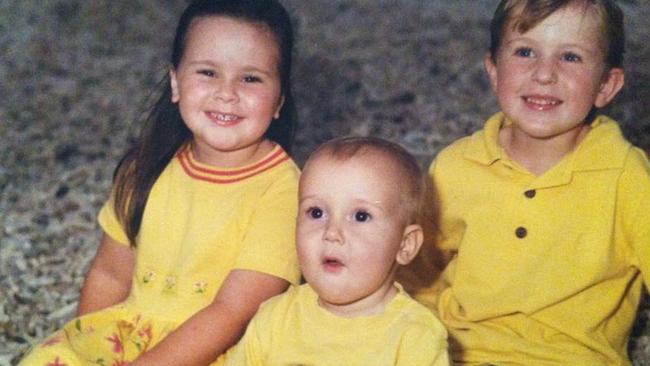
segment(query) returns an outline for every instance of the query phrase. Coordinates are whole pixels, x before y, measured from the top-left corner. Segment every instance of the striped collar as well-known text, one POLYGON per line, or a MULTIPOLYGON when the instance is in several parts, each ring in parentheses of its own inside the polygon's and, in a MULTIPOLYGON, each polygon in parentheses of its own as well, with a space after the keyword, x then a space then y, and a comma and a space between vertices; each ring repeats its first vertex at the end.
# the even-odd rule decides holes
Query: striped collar
POLYGON ((242 167, 230 168, 219 168, 198 162, 193 155, 189 143, 179 150, 176 157, 187 175, 194 179, 205 181, 218 184, 227 184, 239 182, 258 175, 276 166, 289 159, 288 155, 277 143, 270 152, 264 157, 258 161, 242 167))

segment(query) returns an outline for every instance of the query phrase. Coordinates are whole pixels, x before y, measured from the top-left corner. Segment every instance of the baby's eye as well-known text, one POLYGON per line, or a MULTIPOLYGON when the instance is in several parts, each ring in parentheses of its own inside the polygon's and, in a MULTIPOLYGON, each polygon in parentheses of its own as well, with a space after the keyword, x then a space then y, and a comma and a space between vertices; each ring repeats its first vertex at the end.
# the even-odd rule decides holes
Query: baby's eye
POLYGON ((259 77, 254 75, 246 75, 243 79, 244 82, 249 83, 255 83, 260 82, 263 80, 259 77))
POLYGON ((564 61, 573 62, 581 62, 582 60, 582 58, 578 55, 572 52, 568 52, 564 54, 563 55, 562 57, 564 61))
POLYGON ((368 212, 364 211, 356 211, 354 215, 354 220, 358 222, 366 222, 370 220, 371 219, 371 215, 368 212))
POLYGON ((197 71, 198 74, 210 77, 214 77, 215 76, 215 72, 212 70, 206 69, 202 69, 197 71))
POLYGON ((306 210, 308 211, 306 212, 308 216, 309 217, 313 219, 318 219, 322 218, 324 214, 323 210, 317 207, 312 207, 306 210))
POLYGON ((522 48, 517 48, 514 53, 516 56, 528 58, 528 57, 532 57, 534 54, 532 49, 527 47, 520 47, 522 48))

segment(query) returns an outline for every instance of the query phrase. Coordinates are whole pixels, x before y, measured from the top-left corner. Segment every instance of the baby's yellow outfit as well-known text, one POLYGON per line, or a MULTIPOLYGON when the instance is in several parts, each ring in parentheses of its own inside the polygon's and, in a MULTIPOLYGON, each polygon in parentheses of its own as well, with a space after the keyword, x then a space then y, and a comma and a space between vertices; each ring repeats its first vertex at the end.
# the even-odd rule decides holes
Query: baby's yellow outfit
POLYGON ((307 283, 298 287, 292 287, 288 291, 265 302, 251 322, 242 340, 228 353, 226 366, 293 366, 297 365, 324 366, 340 365, 405 366, 446 366, 450 365, 447 350, 447 333, 443 326, 428 309, 414 301, 399 287, 400 291, 389 303, 382 314, 352 318, 344 318, 333 314, 318 305, 318 296, 307 283))
MULTIPOLYGON (((299 174, 297 167, 281 147, 276 146, 269 154, 256 163, 241 168, 221 169, 197 163, 188 147, 182 148, 165 169, 152 188, 145 210, 137 244, 136 263, 130 296, 123 303, 74 319, 34 349, 21 365, 124 365, 152 347, 197 311, 210 304, 229 272, 234 269, 252 270, 282 278, 295 284, 300 280, 295 247, 295 222, 297 207, 297 185, 299 174)), ((110 200, 99 213, 99 223, 108 236, 127 246, 128 240, 114 213, 110 200)))
POLYGON ((543 175, 536 177, 511 160, 498 144, 499 130, 506 120, 500 112, 487 121, 484 130, 456 142, 439 154, 430 171, 435 185, 441 216, 439 246, 453 255, 439 282, 428 291, 419 292, 415 297, 434 308, 450 333, 454 361, 475 364, 485 362, 500 365, 629 365, 626 347, 644 283, 650 281, 650 164, 642 151, 632 146, 624 139, 616 122, 604 116, 597 117, 585 138, 576 149, 543 175))

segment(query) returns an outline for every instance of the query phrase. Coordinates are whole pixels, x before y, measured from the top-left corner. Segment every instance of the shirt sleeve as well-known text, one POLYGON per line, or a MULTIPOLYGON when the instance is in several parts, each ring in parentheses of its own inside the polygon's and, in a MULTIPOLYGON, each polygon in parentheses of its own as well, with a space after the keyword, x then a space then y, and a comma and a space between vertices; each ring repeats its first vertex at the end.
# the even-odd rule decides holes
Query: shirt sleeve
POLYGON ((287 176, 273 183, 261 198, 250 221, 239 257, 234 267, 238 269, 252 270, 272 275, 286 280, 296 285, 300 279, 300 275, 295 244, 295 230, 298 201, 298 181, 297 174, 287 176))
POLYGON ((114 211, 114 198, 112 194, 111 197, 105 202, 98 215, 98 221, 100 226, 105 233, 120 244, 127 246, 130 244, 127 236, 114 211))
POLYGON ((449 366, 451 365, 446 338, 447 334, 442 325, 438 324, 437 326, 431 327, 422 326, 412 327, 405 331, 402 340, 395 365, 400 366, 449 366))
POLYGON ((268 349, 266 353, 262 338, 263 325, 267 323, 263 320, 267 315, 267 311, 265 311, 265 303, 250 322, 244 335, 238 343, 227 352, 225 359, 224 366, 265 366, 267 358, 268 349))

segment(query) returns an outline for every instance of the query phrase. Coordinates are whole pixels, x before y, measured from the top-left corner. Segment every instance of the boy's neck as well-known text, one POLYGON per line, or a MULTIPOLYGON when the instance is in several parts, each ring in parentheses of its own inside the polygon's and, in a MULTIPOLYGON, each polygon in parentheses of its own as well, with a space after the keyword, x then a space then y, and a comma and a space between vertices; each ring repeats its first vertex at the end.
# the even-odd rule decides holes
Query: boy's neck
POLYGON ((388 303, 396 296, 399 291, 395 284, 391 282, 391 285, 372 294, 368 297, 358 300, 352 303, 344 304, 335 304, 324 301, 319 297, 318 299, 318 303, 320 307, 333 314, 345 318, 354 318, 362 316, 371 316, 383 313, 388 303))
POLYGON ((540 176, 557 164, 565 156, 574 150, 585 137, 591 128, 589 124, 584 124, 574 131, 550 138, 536 139, 526 135, 511 125, 502 127, 499 133, 499 143, 505 150, 508 154, 510 158, 536 176, 540 176))

